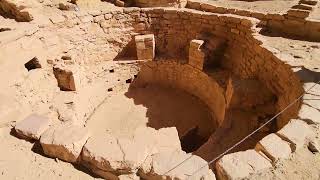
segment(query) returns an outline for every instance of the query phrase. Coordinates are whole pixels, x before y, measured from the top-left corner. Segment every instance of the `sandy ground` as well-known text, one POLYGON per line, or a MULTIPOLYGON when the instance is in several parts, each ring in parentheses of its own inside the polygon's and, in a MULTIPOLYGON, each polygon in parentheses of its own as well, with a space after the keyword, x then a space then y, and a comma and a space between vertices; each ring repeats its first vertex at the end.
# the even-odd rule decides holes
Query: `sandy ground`
POLYGON ((256 12, 273 13, 284 13, 288 10, 294 5, 298 4, 298 0, 283 0, 257 1, 249 2, 245 1, 241 1, 223 0, 205 0, 205 1, 215 5, 224 7, 228 8, 232 8, 244 10, 248 10, 256 12))

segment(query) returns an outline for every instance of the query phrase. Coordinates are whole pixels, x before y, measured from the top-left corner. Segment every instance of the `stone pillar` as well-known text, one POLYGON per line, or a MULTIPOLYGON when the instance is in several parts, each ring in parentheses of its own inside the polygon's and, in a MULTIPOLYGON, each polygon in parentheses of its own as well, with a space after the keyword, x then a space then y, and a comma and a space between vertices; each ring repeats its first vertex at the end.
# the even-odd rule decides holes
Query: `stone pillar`
POLYGON ((138 60, 153 60, 155 56, 155 39, 153 34, 149 34, 147 35, 139 35, 135 36, 135 40, 136 46, 137 56, 138 60))
POLYGON ((76 91, 77 85, 78 87, 80 83, 79 74, 75 72, 77 71, 68 68, 61 65, 55 65, 53 68, 54 75, 57 80, 58 84, 58 87, 63 91, 76 91))
POLYGON ((203 69, 205 54, 201 49, 201 48, 204 43, 204 41, 202 40, 193 40, 190 42, 189 53, 189 60, 188 64, 196 68, 201 70, 203 69))

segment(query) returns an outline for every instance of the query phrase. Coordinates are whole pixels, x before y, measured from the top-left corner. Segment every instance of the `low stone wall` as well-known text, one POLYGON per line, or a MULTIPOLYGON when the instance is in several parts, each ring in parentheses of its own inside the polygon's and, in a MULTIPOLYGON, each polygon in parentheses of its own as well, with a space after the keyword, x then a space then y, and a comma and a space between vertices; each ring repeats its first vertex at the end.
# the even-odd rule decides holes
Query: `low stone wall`
POLYGON ((271 33, 275 33, 284 36, 293 36, 300 39, 304 39, 312 41, 320 41, 320 22, 308 20, 305 18, 309 16, 310 11, 305 10, 295 6, 286 13, 282 14, 276 14, 257 12, 250 11, 244 10, 240 10, 231 8, 219 7, 202 1, 196 0, 188 0, 187 8, 199 10, 209 12, 224 14, 234 14, 242 16, 253 17, 261 20, 260 26, 265 28, 265 31, 271 31, 271 33))
POLYGON ((224 91, 215 80, 210 77, 202 71, 193 67, 188 64, 183 64, 177 61, 172 61, 163 60, 159 61, 151 61, 143 64, 134 85, 137 86, 143 86, 146 84, 155 84, 163 86, 167 86, 183 90, 197 97, 204 102, 208 106, 212 113, 212 116, 215 121, 210 125, 204 124, 199 124, 199 130, 204 131, 199 134, 206 136, 211 136, 212 130, 216 128, 223 123, 226 107, 226 101, 224 95, 224 91))
MULTIPOLYGON (((256 27, 260 22, 256 19, 242 16, 217 14, 187 9, 157 8, 125 8, 123 11, 119 10, 97 15, 84 15, 72 20, 74 24, 79 22, 78 18, 85 23, 98 23, 105 32, 115 32, 122 37, 122 41, 118 43, 114 43, 115 49, 119 49, 119 54, 128 54, 132 53, 132 56, 136 56, 134 51, 135 47, 133 44, 135 35, 148 34, 155 34, 156 56, 160 57, 162 56, 177 59, 187 59, 190 41, 194 39, 200 39, 207 42, 213 39, 225 40, 226 47, 225 52, 218 62, 219 66, 213 67, 218 69, 220 68, 228 70, 241 78, 258 79, 270 89, 277 97, 277 111, 280 111, 296 98, 303 92, 302 86, 299 79, 293 72, 289 66, 282 62, 280 58, 281 54, 263 44, 263 36, 258 33, 260 29, 256 27), (125 30, 117 31, 120 27, 125 30)), ((278 126, 281 127, 288 122, 290 118, 295 118, 300 105, 298 103, 284 113, 278 120, 278 126)))
POLYGON ((187 0, 135 0, 135 5, 136 5, 140 7, 183 7, 187 4, 187 0))

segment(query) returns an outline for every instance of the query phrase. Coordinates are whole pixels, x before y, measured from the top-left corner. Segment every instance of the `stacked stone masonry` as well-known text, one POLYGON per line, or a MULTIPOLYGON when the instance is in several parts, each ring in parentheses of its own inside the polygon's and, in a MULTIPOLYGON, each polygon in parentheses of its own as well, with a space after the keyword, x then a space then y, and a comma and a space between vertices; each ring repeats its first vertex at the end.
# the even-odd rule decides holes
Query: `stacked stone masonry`
MULTIPOLYGON (((277 110, 280 111, 297 98, 304 91, 301 84, 300 80, 290 67, 282 62, 277 53, 264 45, 262 36, 259 36, 257 26, 259 22, 255 19, 233 15, 223 15, 186 9, 154 8, 141 9, 137 8, 130 8, 109 13, 94 15, 86 15, 85 21, 83 16, 67 19, 72 23, 98 23, 106 32, 111 28, 120 26, 137 27, 132 34, 137 35, 154 34, 157 54, 176 59, 187 59, 191 41, 200 37, 205 43, 212 37, 223 39, 227 46, 224 56, 220 61, 221 66, 242 78, 254 78, 264 82, 269 89, 277 96, 277 110)), ((37 139, 41 135, 40 142, 46 154, 70 162, 76 162, 86 165, 91 171, 105 178, 117 179, 124 174, 136 172, 142 177, 161 176, 165 169, 171 169, 167 166, 155 167, 160 159, 174 159, 174 161, 166 164, 176 163, 177 158, 183 159, 190 156, 182 152, 176 130, 158 131, 147 129, 139 132, 135 140, 125 144, 134 146, 125 146, 125 149, 138 149, 133 153, 142 152, 138 159, 123 160, 122 143, 129 140, 120 140, 113 137, 108 137, 108 141, 103 143, 113 144, 112 148, 101 152, 99 148, 91 148, 101 144, 99 140, 89 136, 85 128, 74 127, 74 125, 55 126, 36 136, 37 139), (139 144, 149 134, 152 141, 160 143, 157 149, 151 149, 147 144, 145 148, 139 144), (172 142, 172 151, 163 150, 167 145, 158 140, 167 136, 172 142), (109 153, 113 155, 115 151, 119 159, 110 159, 109 153), (176 138, 172 139, 174 133, 176 138), (73 134, 77 134, 74 138, 73 134)), ((230 154, 223 157, 216 163, 217 176, 222 179, 231 179, 244 178, 251 174, 271 168, 273 161, 289 157, 290 153, 308 144, 309 138, 313 133, 308 124, 303 120, 293 120, 288 123, 288 119, 297 118, 301 102, 293 106, 278 119, 278 128, 284 128, 274 134, 269 135, 259 142, 255 150, 230 154), (280 153, 270 143, 270 139, 286 150, 280 153), (300 134, 295 134, 295 129, 303 129, 300 134), (240 166, 244 171, 236 171, 240 166)), ((220 126, 223 121, 228 102, 223 88, 213 79, 203 71, 190 65, 183 61, 165 61, 151 61, 143 64, 140 72, 141 82, 151 82, 167 86, 172 86, 186 91, 198 97, 208 105, 216 121, 212 122, 212 126, 220 126)), ((214 175, 208 167, 198 177, 206 179, 215 179, 214 175)), ((185 178, 180 171, 169 175, 168 179, 185 178)), ((195 155, 195 162, 201 167, 205 161, 195 155)), ((309 119, 308 123, 319 123, 309 119)), ((195 169, 187 170, 193 173, 195 169)), ((128 41, 133 40, 134 35, 128 41)), ((17 130, 22 129, 17 126, 17 130)))
POLYGON ((292 36, 303 39, 307 39, 313 41, 320 41, 320 22, 306 19, 309 15, 312 9, 317 3, 317 1, 299 1, 298 5, 292 7, 287 13, 281 14, 275 14, 258 12, 228 8, 220 6, 216 6, 209 3, 197 0, 188 0, 187 8, 216 13, 223 14, 234 14, 242 16, 253 17, 262 21, 259 26, 263 27, 267 30, 287 36, 292 36))

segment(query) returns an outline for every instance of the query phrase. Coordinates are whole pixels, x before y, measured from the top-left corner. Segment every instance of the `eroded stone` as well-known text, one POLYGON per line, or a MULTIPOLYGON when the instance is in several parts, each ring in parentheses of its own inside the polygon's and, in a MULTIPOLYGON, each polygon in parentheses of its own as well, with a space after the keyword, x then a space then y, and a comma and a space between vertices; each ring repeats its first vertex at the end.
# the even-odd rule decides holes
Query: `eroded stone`
POLYGON ((45 131, 41 137, 40 142, 41 145, 45 154, 51 157, 56 158, 69 162, 77 162, 83 147, 89 137, 88 131, 86 128, 70 124, 63 125, 57 125, 45 131))
POLYGON ((290 144, 287 142, 281 139, 280 137, 275 134, 270 134, 257 143, 255 150, 261 151, 269 158, 273 161, 280 159, 288 158, 291 153, 291 151, 290 144))
POLYGON ((248 151, 238 152, 234 153, 223 156, 216 164, 217 176, 221 179, 228 179, 232 180, 237 179, 242 179, 247 177, 252 174, 257 173, 261 171, 269 168, 272 167, 271 163, 257 152, 254 150, 246 150, 248 151))
POLYGON ((292 120, 285 126, 279 131, 277 133, 281 138, 286 140, 290 142, 294 151, 304 146, 307 142, 309 137, 313 134, 311 129, 308 125, 308 124, 303 121, 293 119, 295 120, 292 120))
POLYGON ((51 123, 49 119, 47 117, 36 114, 32 114, 30 115, 21 121, 18 122, 15 127, 15 130, 19 136, 26 138, 35 139, 37 140, 40 139, 41 134, 48 129, 51 123))
POLYGON ((213 172, 209 168, 206 161, 199 157, 191 154, 188 154, 183 151, 179 150, 173 151, 168 151, 155 154, 148 158, 141 167, 139 171, 139 175, 143 178, 148 179, 176 179, 183 180, 188 178, 191 179, 215 180, 215 176, 213 172))

